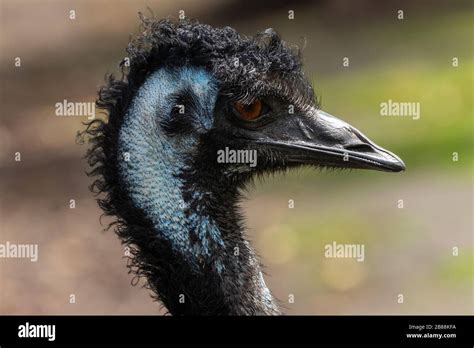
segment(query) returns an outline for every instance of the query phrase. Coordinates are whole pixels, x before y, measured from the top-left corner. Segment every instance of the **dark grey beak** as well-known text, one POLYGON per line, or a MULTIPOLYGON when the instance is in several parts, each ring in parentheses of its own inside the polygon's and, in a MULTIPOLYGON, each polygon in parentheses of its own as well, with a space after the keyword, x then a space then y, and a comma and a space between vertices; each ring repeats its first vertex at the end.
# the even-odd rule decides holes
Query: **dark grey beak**
POLYGON ((284 155, 287 161, 305 164, 311 164, 335 167, 378 170, 382 171, 397 172, 405 170, 405 165, 401 159, 391 152, 375 144, 358 130, 347 123, 325 112, 312 108, 307 113, 295 114, 291 121, 286 123, 284 136, 273 137, 267 133, 271 140, 264 142, 266 146, 279 149, 284 155))

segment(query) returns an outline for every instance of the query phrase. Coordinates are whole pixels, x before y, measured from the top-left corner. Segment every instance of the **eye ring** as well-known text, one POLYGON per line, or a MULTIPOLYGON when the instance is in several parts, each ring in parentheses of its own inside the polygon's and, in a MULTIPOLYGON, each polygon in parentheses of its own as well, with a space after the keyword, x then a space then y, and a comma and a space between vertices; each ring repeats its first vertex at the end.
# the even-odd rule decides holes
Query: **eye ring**
POLYGON ((234 109, 240 118, 247 121, 251 121, 255 120, 261 116, 265 110, 265 106, 263 102, 259 99, 255 99, 252 103, 248 104, 244 104, 243 102, 237 101, 233 103, 234 109))

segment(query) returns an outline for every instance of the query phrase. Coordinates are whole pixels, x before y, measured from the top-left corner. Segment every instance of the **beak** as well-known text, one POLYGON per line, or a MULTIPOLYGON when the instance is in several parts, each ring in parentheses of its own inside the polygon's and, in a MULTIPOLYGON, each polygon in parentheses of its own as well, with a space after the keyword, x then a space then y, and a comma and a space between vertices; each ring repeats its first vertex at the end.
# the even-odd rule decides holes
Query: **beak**
POLYGON ((323 111, 311 108, 308 112, 292 115, 291 122, 286 122, 284 131, 280 128, 278 137, 267 134, 267 140, 263 141, 264 145, 279 150, 288 162, 347 168, 368 169, 392 172, 399 172, 405 170, 405 165, 401 159, 391 152, 375 144, 358 130, 347 123, 323 111))

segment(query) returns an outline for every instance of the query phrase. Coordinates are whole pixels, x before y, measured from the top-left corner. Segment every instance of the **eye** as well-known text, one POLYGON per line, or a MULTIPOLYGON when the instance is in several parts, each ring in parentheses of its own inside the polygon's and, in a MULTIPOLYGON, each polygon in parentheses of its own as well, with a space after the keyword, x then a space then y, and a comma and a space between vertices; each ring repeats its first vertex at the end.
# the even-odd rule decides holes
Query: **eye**
POLYGON ((265 109, 265 105, 258 99, 256 99, 250 104, 245 104, 241 102, 238 101, 234 103, 234 107, 236 111, 238 114, 242 119, 251 121, 256 119, 263 114, 265 109))

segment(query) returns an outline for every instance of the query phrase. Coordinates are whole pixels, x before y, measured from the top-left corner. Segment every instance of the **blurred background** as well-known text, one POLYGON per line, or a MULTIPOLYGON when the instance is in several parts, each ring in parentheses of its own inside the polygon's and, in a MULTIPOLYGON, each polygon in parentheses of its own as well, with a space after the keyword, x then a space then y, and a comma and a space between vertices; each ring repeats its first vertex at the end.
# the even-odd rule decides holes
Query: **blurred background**
POLYGON ((249 190, 249 199, 243 203, 252 241, 266 267, 266 282, 289 314, 473 314, 473 27, 472 1, 272 1, 272 8, 262 2, 168 0, 154 1, 34 1, 0 0, 1 117, 0 124, 0 242, 39 244, 39 261, 0 259, 0 314, 162 314, 159 304, 152 304, 147 289, 130 286, 133 277, 127 273, 123 249, 112 231, 101 232, 108 220, 99 221, 100 211, 88 189, 91 180, 84 175, 86 146, 75 145, 75 137, 86 117, 55 117, 55 102, 94 102, 106 72, 116 72, 130 35, 138 33, 138 12, 152 10, 157 17, 178 17, 178 10, 184 10, 186 15, 212 25, 233 27, 249 36, 273 26, 289 44, 304 46, 305 69, 322 101, 323 109, 348 121, 380 145, 398 154, 407 164, 407 172, 397 174, 357 171, 316 172, 304 169, 265 180, 249 190), (365 260, 324 258, 324 245, 334 242, 365 244, 365 260), (380 103, 390 100, 421 103, 421 118, 380 116, 380 103), (21 152, 22 162, 14 162, 15 152, 21 152), (69 199, 76 199, 76 209, 69 209, 69 199), (21 67, 15 67, 15 57, 21 57, 21 67), (349 58, 349 67, 342 66, 344 56, 349 58), (70 20, 70 9, 76 12, 76 19, 70 20), (294 209, 288 209, 288 200, 294 200, 294 209), (70 294, 75 294, 76 303, 69 303, 70 294), (289 10, 294 10, 294 20, 288 19, 289 10), (403 294, 404 303, 398 303, 398 294, 403 294), (454 247, 459 248, 459 256, 453 256, 454 247), (458 58, 459 66, 453 66, 453 57, 458 58), (403 9, 403 20, 396 18, 403 9), (293 294, 294 304, 287 301, 293 294))

